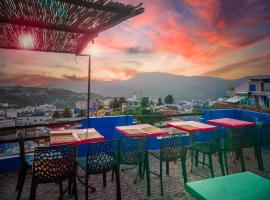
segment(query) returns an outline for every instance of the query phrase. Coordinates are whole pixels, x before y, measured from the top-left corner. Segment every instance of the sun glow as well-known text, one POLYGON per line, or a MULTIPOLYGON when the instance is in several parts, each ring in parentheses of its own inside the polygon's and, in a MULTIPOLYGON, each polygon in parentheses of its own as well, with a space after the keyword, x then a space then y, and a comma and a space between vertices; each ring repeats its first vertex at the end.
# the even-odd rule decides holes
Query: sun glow
POLYGON ((33 48, 34 44, 34 39, 32 35, 30 34, 22 34, 19 39, 20 43, 20 45, 21 47, 26 49, 33 48))

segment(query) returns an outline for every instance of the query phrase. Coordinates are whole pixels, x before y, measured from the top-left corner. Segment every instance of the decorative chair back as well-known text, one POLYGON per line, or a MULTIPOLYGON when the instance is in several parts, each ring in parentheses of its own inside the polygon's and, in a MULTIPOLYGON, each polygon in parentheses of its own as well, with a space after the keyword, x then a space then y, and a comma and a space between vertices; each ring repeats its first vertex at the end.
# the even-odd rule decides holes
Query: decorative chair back
POLYGON ((86 171, 90 173, 91 174, 99 174, 110 170, 113 169, 116 163, 116 159, 117 145, 118 141, 116 140, 111 140, 113 141, 109 141, 98 143, 89 144, 88 147, 88 152, 86 162, 86 171))
POLYGON ((182 157, 184 158, 186 153, 186 151, 184 147, 184 144, 183 137, 178 135, 169 135, 171 136, 166 136, 161 139, 160 146, 160 152, 161 160, 167 161, 171 161, 179 159, 182 157))
POLYGON ((270 124, 269 124, 263 123, 265 124, 262 124, 258 131, 259 135, 258 133, 258 141, 259 145, 270 145, 270 124))
POLYGON ((147 145, 146 143, 146 139, 144 138, 135 138, 121 137, 120 140, 118 150, 118 161, 120 164, 135 165, 136 165, 145 161, 145 154, 147 145))
POLYGON ((73 145, 62 145, 64 146, 46 147, 36 147, 35 150, 33 164, 33 176, 38 179, 39 182, 54 182, 72 176, 75 172, 75 149, 73 145))
POLYGON ((253 146, 257 144, 257 133, 256 126, 249 126, 247 127, 239 128, 233 131, 231 131, 227 134, 225 134, 225 148, 230 149, 234 149, 248 147, 253 146))

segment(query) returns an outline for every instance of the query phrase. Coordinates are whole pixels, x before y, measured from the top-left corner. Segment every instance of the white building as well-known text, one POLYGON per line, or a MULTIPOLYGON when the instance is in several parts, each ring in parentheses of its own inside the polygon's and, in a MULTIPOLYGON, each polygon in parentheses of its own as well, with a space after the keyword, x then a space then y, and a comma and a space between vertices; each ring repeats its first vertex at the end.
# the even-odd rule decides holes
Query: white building
POLYGON ((77 102, 76 103, 76 108, 80 109, 81 110, 87 110, 87 101, 79 101, 77 102))
POLYGON ((12 127, 15 126, 15 120, 1 120, 0 123, 0 128, 8 127, 12 127))
POLYGON ((37 124, 41 124, 45 123, 49 120, 53 118, 50 116, 45 115, 41 116, 37 115, 35 116, 22 116, 17 118, 16 121, 16 125, 19 126, 30 125, 37 124))
POLYGON ((110 106, 110 102, 114 99, 109 98, 111 99, 106 99, 103 101, 103 105, 106 107, 109 107, 110 106))
POLYGON ((7 119, 13 119, 17 118, 17 115, 19 111, 19 109, 7 109, 6 111, 6 115, 7 119))

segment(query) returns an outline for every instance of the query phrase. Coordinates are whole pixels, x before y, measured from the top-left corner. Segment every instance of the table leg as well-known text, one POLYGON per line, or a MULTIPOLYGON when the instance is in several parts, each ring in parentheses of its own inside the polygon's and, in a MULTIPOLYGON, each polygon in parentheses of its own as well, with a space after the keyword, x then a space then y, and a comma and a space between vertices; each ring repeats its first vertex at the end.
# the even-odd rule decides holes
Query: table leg
MULTIPOLYGON (((194 150, 190 149, 191 152, 190 153, 191 163, 190 168, 190 172, 192 172, 193 168, 194 154, 194 150)), ((191 148, 193 144, 195 139, 194 138, 194 134, 196 133, 192 133, 191 135, 190 133, 190 140, 189 144, 190 142, 190 146, 191 148)))

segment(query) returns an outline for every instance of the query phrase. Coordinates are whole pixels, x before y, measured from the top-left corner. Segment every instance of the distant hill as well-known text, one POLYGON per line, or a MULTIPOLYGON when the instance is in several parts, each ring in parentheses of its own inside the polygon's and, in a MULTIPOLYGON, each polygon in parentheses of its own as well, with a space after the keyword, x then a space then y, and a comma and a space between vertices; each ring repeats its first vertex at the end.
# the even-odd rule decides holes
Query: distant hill
MULTIPOLYGON (((228 87, 237 87, 250 77, 243 78, 234 80, 227 80, 218 78, 198 76, 189 77, 185 76, 169 74, 167 73, 154 72, 152 73, 143 73, 136 76, 130 79, 122 81, 91 81, 91 88, 93 92, 100 94, 103 96, 122 96, 127 97, 135 94, 139 96, 144 96, 163 97, 169 94, 171 94, 176 97, 192 99, 190 98, 206 99, 220 96, 225 94, 228 87)), ((70 80, 66 83, 56 85, 52 85, 48 87, 54 87, 68 89, 74 91, 86 91, 87 84, 86 81, 70 81, 70 80)), ((270 77, 270 76, 262 76, 265 77, 270 77)))
MULTIPOLYGON (((43 103, 53 104, 60 108, 67 106, 72 107, 74 107, 76 102, 81 100, 85 100, 86 98, 86 94, 82 93, 76 93, 68 90, 62 89, 49 88, 33 87, 11 86, 0 86, 0 102, 12 104, 21 107, 29 105, 35 106, 36 105, 45 104, 43 103)), ((91 94, 93 98, 100 97, 100 95, 95 94, 91 94)))

